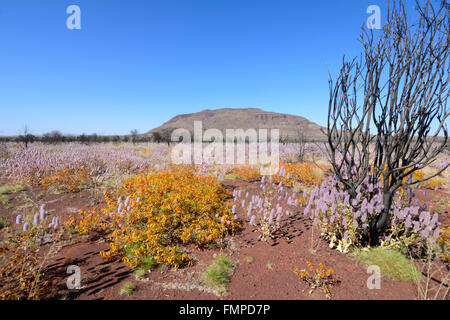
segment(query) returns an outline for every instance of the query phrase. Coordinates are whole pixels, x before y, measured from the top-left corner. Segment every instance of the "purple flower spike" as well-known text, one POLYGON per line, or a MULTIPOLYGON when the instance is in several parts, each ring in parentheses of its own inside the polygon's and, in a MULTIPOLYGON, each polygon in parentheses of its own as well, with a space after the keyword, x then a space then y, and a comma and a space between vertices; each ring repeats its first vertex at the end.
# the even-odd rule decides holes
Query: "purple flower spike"
POLYGON ((36 226, 40 225, 39 224, 39 215, 37 212, 34 216, 33 220, 33 224, 36 226))
POLYGON ((440 230, 438 226, 434 231, 433 234, 433 238, 435 239, 439 238, 440 232, 440 230))
POLYGON ((429 231, 430 233, 429 227, 427 227, 421 231, 420 234, 423 238, 427 238, 429 235, 429 231))
POLYGON ((29 224, 28 223, 24 223, 23 226, 23 231, 26 232, 29 228, 29 224))
POLYGON ((22 215, 18 214, 20 215, 17 215, 16 220, 16 224, 21 224, 23 220, 22 215))
POLYGON ((347 219, 344 217, 342 221, 343 225, 346 226, 348 225, 347 219))
POLYGON ((46 215, 46 206, 44 203, 42 206, 41 204, 40 211, 40 219, 43 220, 45 219, 46 215))
POLYGON ((411 217, 412 216, 408 215, 405 221, 405 226, 408 230, 411 226, 411 217))
POLYGON ((253 215, 252 216, 249 223, 251 225, 249 226, 253 226, 255 221, 256 217, 257 216, 253 215))
POLYGON ((59 225, 59 218, 57 217, 55 217, 55 219, 53 223, 53 226, 54 230, 58 229, 59 225))
POLYGON ((251 215, 252 207, 252 203, 250 203, 247 214, 247 216, 250 216, 251 215))

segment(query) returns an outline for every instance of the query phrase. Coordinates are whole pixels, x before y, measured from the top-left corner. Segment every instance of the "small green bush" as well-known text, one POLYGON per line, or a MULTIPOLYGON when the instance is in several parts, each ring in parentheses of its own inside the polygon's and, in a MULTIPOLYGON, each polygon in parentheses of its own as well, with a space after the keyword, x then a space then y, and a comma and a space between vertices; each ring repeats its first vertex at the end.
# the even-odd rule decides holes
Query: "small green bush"
POLYGON ((16 192, 23 191, 24 189, 24 187, 23 186, 18 184, 19 185, 6 185, 0 186, 0 195, 3 195, 16 192))
POLYGON ((235 267, 235 262, 226 256, 222 255, 218 255, 212 264, 206 268, 203 274, 203 281, 206 286, 211 287, 215 287, 220 294, 226 291, 226 286, 229 282, 232 274, 235 267))
POLYGON ((131 295, 136 289, 135 285, 130 281, 128 281, 121 287, 120 292, 121 295, 125 294, 127 295, 131 295))
POLYGON ((8 204, 10 199, 9 199, 8 195, 4 194, 1 194, 0 197, 0 201, 3 205, 7 205, 8 204))
POLYGON ((410 281, 420 280, 421 274, 408 258, 399 251, 391 249, 387 249, 379 247, 372 248, 354 249, 350 254, 355 260, 366 265, 376 265, 380 268, 381 274, 395 280, 410 281))
POLYGON ((158 264, 156 260, 153 256, 143 256, 145 257, 140 257, 140 261, 138 267, 139 268, 145 270, 152 270, 157 267, 158 264))

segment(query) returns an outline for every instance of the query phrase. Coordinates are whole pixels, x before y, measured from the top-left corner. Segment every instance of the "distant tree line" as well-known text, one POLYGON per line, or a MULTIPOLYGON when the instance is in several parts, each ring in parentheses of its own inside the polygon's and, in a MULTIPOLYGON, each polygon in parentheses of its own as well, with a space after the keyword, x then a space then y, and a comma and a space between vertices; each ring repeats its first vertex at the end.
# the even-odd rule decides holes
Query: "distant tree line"
POLYGON ((166 143, 170 144, 170 134, 156 132, 149 134, 139 134, 137 130, 132 130, 129 135, 99 135, 95 133, 91 134, 71 135, 65 135, 56 130, 40 135, 30 134, 26 128, 20 135, 14 136, 0 136, 0 142, 13 142, 22 143, 26 148, 31 143, 36 142, 40 142, 48 144, 53 144, 75 142, 89 145, 95 143, 115 143, 130 142, 134 144, 139 143, 153 142, 160 143, 166 143))

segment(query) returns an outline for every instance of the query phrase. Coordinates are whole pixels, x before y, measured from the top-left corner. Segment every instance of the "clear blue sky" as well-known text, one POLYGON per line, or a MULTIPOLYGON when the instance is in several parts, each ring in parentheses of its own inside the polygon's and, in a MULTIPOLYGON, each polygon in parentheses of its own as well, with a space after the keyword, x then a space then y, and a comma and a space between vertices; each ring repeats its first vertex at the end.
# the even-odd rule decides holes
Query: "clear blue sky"
POLYGON ((75 0, 0 0, 0 135, 16 135, 26 124, 35 135, 57 129, 66 134, 94 133, 101 134, 127 134, 132 128, 145 132, 179 114, 226 107, 255 107, 270 111, 300 115, 325 126, 328 104, 328 79, 327 64, 334 74, 341 63, 343 53, 353 57, 359 53, 360 47, 357 40, 362 25, 369 16, 365 11, 370 4, 380 5, 383 14, 388 1, 380 0, 312 1, 258 0, 161 0, 157 1, 75 0), (71 3, 81 7, 81 30, 70 30, 66 28, 67 8, 71 3))

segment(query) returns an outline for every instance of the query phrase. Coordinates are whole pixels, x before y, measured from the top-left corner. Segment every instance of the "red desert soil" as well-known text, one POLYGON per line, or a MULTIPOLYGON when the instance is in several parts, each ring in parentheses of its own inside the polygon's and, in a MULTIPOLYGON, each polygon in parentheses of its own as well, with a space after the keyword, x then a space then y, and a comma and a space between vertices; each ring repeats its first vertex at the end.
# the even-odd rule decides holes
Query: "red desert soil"
MULTIPOLYGON (((104 261, 98 253, 108 247, 99 233, 81 237, 66 238, 64 244, 57 253, 48 258, 46 265, 46 278, 52 281, 53 291, 49 298, 90 299, 276 299, 326 299, 324 294, 319 288, 309 293, 310 289, 294 272, 295 268, 306 269, 306 262, 311 261, 315 266, 322 262, 328 268, 333 268, 340 283, 331 288, 331 299, 417 299, 417 290, 415 284, 382 277, 380 290, 368 290, 366 283, 369 276, 364 266, 358 264, 346 255, 329 248, 326 242, 318 238, 318 231, 314 232, 314 252, 312 249, 312 233, 310 220, 304 217, 302 207, 289 207, 285 202, 284 207, 292 210, 296 213, 283 221, 282 227, 283 233, 279 233, 275 239, 267 242, 258 241, 258 234, 249 227, 245 211, 241 208, 237 209, 238 218, 244 221, 242 231, 233 237, 228 237, 214 249, 199 250, 193 247, 188 247, 189 252, 196 260, 194 266, 176 270, 162 267, 147 273, 144 279, 138 279, 132 270, 119 260, 104 261), (200 285, 201 272, 212 262, 214 253, 224 253, 238 262, 225 296, 218 296, 211 290, 200 285), (78 290, 68 290, 66 284, 68 276, 66 268, 70 265, 78 265, 81 271, 82 287, 78 290), (137 289, 129 296, 120 294, 121 286, 128 281, 132 281, 137 289), (253 262, 248 262, 247 257, 253 257, 253 262), (272 268, 267 267, 270 262, 272 268)), ((42 188, 34 188, 11 195, 10 208, 0 204, 0 214, 6 218, 6 224, 14 226, 14 218, 24 204, 24 195, 39 203, 46 203, 49 211, 65 221, 74 209, 84 209, 93 205, 91 194, 87 191, 75 195, 67 194, 54 194, 42 188)), ((448 224, 448 190, 429 191, 425 197, 422 190, 417 190, 416 195, 422 205, 425 200, 431 209, 440 206, 440 221, 448 224)), ((258 189, 257 184, 227 179, 223 182, 228 187, 248 190, 250 195, 258 189)), ((5 237, 6 230, 0 230, 0 240, 5 237)), ((46 251, 49 245, 45 245, 42 251, 46 251)))

